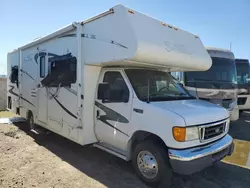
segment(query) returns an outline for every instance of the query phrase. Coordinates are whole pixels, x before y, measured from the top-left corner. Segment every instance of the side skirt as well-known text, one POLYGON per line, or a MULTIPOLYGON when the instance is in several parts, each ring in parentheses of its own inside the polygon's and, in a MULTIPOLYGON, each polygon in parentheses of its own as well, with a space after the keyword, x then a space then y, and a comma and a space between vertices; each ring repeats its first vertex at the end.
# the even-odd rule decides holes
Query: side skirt
POLYGON ((98 144, 93 144, 93 146, 98 148, 109 153, 114 155, 126 161, 129 161, 127 157, 124 155, 116 151, 113 151, 115 150, 110 148, 110 147, 102 145, 101 143, 96 143, 98 144))

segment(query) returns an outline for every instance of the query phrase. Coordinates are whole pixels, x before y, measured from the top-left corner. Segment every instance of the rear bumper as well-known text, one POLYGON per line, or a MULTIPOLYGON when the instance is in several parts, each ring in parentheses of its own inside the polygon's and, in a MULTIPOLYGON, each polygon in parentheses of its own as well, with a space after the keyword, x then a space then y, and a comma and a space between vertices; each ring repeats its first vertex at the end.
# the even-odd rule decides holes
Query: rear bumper
POLYGON ((226 156, 232 154, 234 149, 233 139, 230 135, 226 135, 226 136, 219 140, 211 144, 206 145, 189 149, 179 150, 169 149, 168 154, 169 152, 169 154, 170 163, 174 172, 181 174, 191 174, 200 171, 216 162, 221 160, 222 159, 226 156))

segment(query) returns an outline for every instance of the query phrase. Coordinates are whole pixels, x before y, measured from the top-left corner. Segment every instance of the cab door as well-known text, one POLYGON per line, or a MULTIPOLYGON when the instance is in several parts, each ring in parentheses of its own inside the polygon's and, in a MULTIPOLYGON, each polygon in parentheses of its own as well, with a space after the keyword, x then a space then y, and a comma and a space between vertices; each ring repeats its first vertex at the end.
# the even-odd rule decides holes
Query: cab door
POLYGON ((112 146, 120 149, 125 150, 127 142, 129 138, 128 132, 130 123, 131 112, 132 106, 132 101, 131 88, 130 88, 123 72, 115 70, 107 70, 103 72, 100 78, 99 83, 107 83, 108 85, 107 93, 109 93, 107 99, 103 100, 96 98, 95 105, 96 120, 95 129, 96 134, 99 141, 112 146))

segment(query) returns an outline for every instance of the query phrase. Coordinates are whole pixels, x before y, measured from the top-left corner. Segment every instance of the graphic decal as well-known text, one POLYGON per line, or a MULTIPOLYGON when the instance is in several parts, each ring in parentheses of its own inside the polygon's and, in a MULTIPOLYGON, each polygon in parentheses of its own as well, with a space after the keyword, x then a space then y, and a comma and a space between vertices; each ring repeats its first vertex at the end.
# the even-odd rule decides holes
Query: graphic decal
POLYGON ((63 110, 71 116, 76 119, 77 119, 77 116, 76 116, 71 112, 61 103, 60 104, 60 100, 59 102, 56 97, 52 95, 52 96, 54 99, 63 110))
POLYGON ((34 81, 36 82, 36 80, 26 71, 22 69, 20 69, 20 71, 29 77, 34 81))
POLYGON ((42 56, 49 56, 54 57, 58 57, 58 55, 53 53, 39 52, 40 53, 36 53, 34 57, 35 62, 38 64, 38 58, 42 56))
MULTIPOLYGON (((99 38, 98 36, 91 34, 81 34, 81 37, 90 39, 97 40, 103 42, 109 43, 114 45, 119 46, 123 48, 128 49, 128 47, 120 43, 110 39, 103 38, 99 38)), ((66 34, 68 35, 64 35, 58 38, 72 37, 76 37, 76 34, 66 34)))
POLYGON ((128 119, 125 118, 125 117, 111 109, 107 107, 96 101, 95 100, 95 105, 99 108, 103 110, 106 114, 105 115, 101 115, 98 119, 99 120, 111 127, 123 134, 127 136, 129 136, 129 135, 115 127, 110 123, 106 120, 109 120, 122 123, 129 123, 128 119))
POLYGON ((10 88, 8 92, 13 95, 19 97, 23 100, 30 104, 31 105, 35 107, 35 105, 33 105, 30 101, 26 99, 21 96, 20 96, 16 93, 12 90, 14 90, 14 86, 9 86, 10 88))

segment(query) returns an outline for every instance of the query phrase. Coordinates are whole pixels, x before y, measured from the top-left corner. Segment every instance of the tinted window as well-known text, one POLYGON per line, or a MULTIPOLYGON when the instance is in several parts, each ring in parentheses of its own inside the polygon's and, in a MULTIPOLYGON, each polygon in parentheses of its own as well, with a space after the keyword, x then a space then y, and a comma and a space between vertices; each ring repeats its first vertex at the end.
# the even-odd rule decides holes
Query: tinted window
POLYGON ((237 72, 237 83, 240 84, 245 84, 249 83, 249 64, 248 62, 246 63, 238 63, 236 64, 237 72))
POLYGON ((180 72, 171 72, 171 75, 175 77, 174 78, 178 80, 179 81, 181 81, 181 76, 180 72))
POLYGON ((236 82, 236 68, 235 61, 231 59, 212 57, 212 65, 210 69, 206 71, 201 71, 185 72, 185 85, 187 86, 201 88, 221 88, 221 87, 225 89, 235 87, 233 86, 236 82))
POLYGON ((45 56, 41 56, 40 59, 40 78, 44 78, 45 76, 45 56))
POLYGON ((193 97, 180 85, 178 81, 173 78, 169 73, 161 71, 154 70, 134 69, 127 69, 125 71, 136 93, 138 98, 143 101, 157 101, 176 100, 193 99, 193 97))
POLYGON ((18 88, 18 66, 15 66, 11 68, 11 74, 9 78, 11 82, 12 83, 16 83, 18 88))
POLYGON ((109 71, 111 72, 106 72, 104 76, 103 82, 109 83, 110 93, 112 95, 109 99, 110 101, 108 102, 120 102, 128 101, 129 99, 129 90, 120 72, 119 72, 109 71))
POLYGON ((76 82, 77 72, 77 62, 76 57, 72 57, 71 54, 67 54, 67 55, 60 56, 49 60, 50 67, 49 68, 50 72, 49 73, 41 82, 44 86, 52 87, 65 86, 70 86, 71 84, 76 82))

